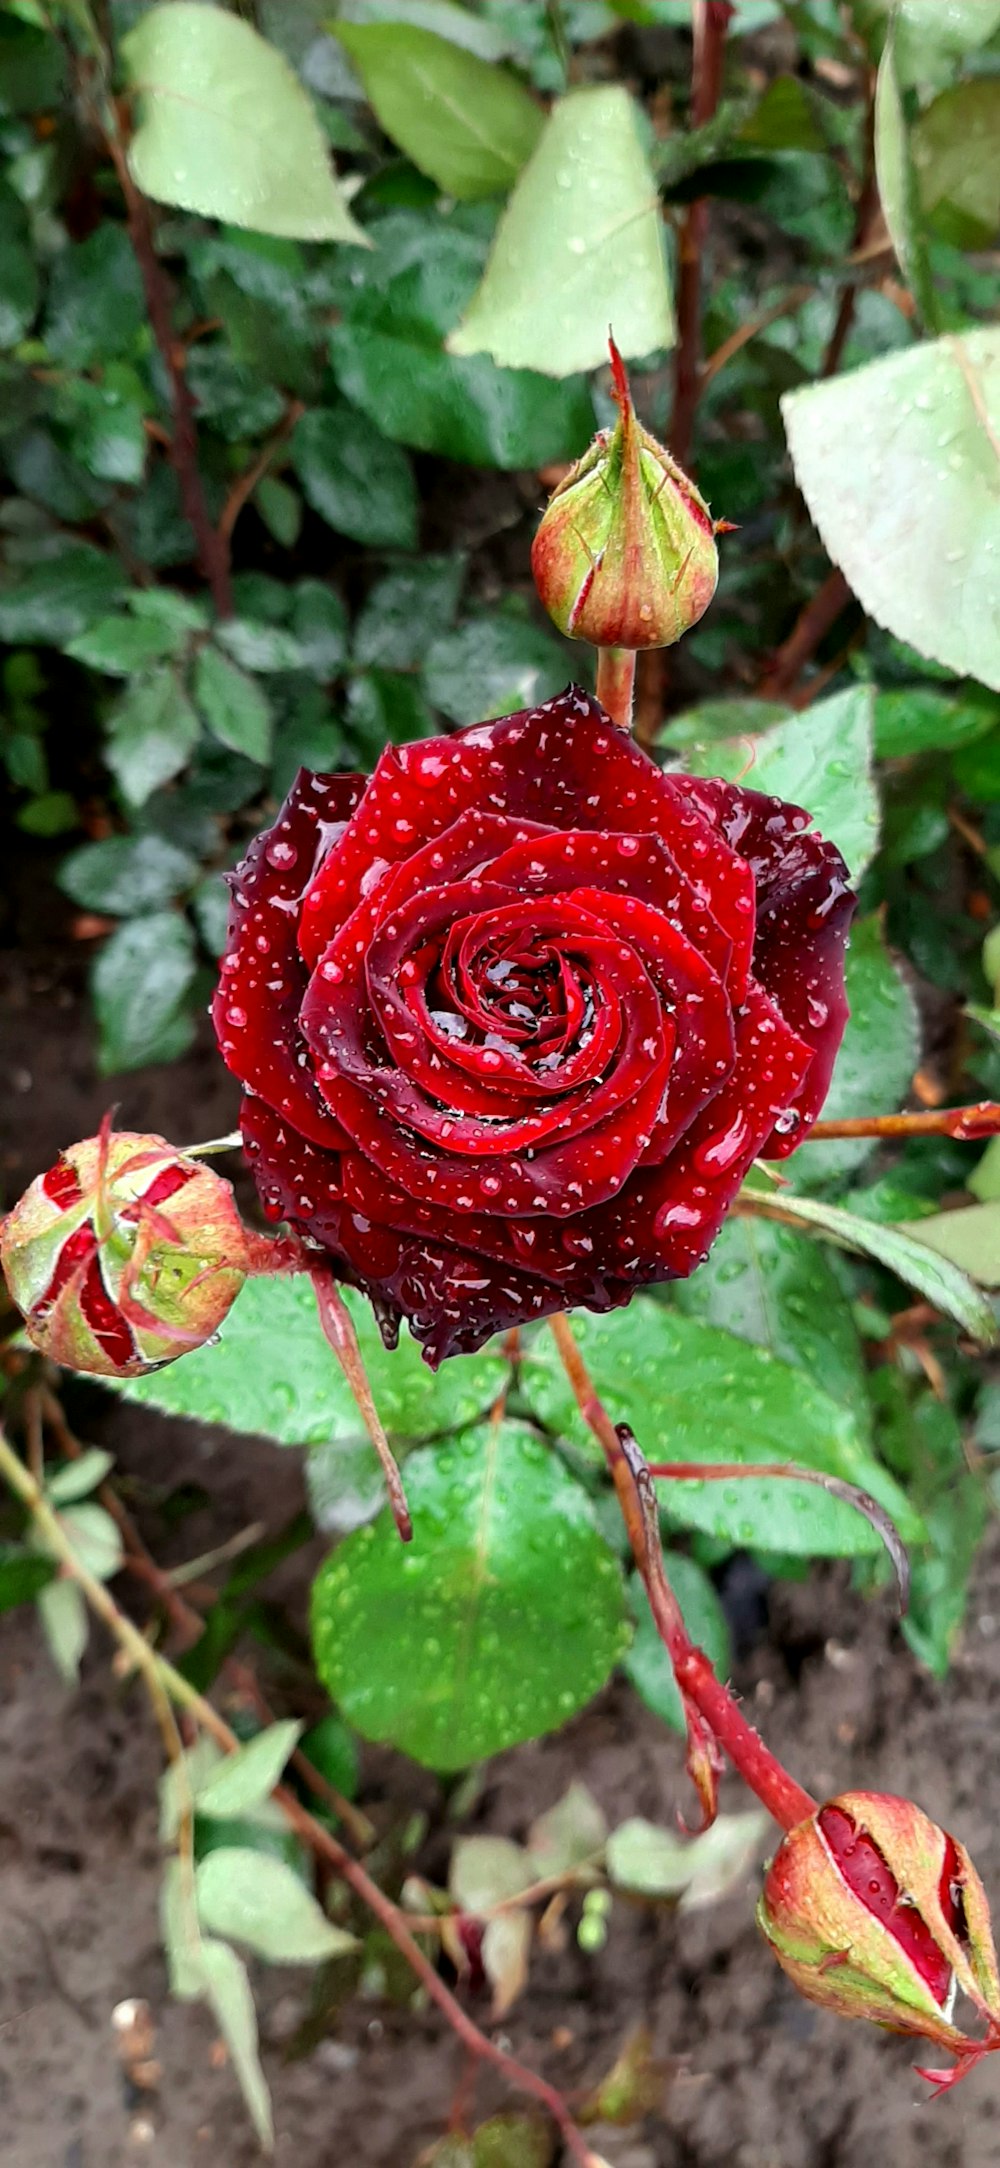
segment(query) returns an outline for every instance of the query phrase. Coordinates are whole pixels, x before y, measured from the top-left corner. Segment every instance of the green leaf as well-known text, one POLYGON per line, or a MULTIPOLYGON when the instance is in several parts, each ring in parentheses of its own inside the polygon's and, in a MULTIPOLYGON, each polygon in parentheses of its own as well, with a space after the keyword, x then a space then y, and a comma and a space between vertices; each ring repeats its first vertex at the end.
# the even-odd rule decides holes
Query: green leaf
POLYGON ((230 617, 215 627, 214 640, 241 669, 253 672, 295 670, 301 666, 302 658, 299 644, 293 633, 282 626, 245 617, 230 617))
MULTIPOLYGON (((621 1665, 645 1704, 670 1727, 684 1735, 686 1721, 671 1662, 656 1626, 641 1577, 636 1573, 629 1581, 629 1600, 637 1621, 634 1637, 621 1665)), ((729 1633, 724 1611, 712 1584, 704 1570, 681 1552, 666 1552, 664 1561, 670 1584, 679 1603, 690 1637, 706 1652, 720 1676, 726 1676, 731 1660, 729 1633)))
POLYGON ((209 874, 200 881, 190 897, 190 906, 200 938, 204 946, 213 957, 220 958, 226 949, 230 898, 229 892, 221 875, 209 874))
POLYGON ((327 1534, 351 1533, 374 1518, 386 1502, 386 1489, 381 1467, 366 1436, 353 1439, 338 1438, 312 1446, 306 1461, 305 1476, 310 1511, 318 1529, 327 1534))
POLYGON ((84 241, 64 247, 53 260, 44 338, 51 356, 66 368, 77 370, 104 367, 109 360, 131 355, 148 321, 142 281, 136 256, 125 226, 105 218, 84 241))
POLYGON ((673 1302, 683 1314, 723 1328, 806 1371, 824 1391, 853 1411, 860 1436, 866 1436, 870 1425, 865 1366, 850 1306, 829 1260, 819 1245, 806 1242, 793 1230, 759 1218, 739 1216, 725 1222, 707 1260, 688 1280, 678 1282, 670 1289, 673 1302))
POLYGON ((224 745, 260 765, 265 765, 270 758, 273 732, 273 721, 270 706, 263 689, 210 643, 201 649, 195 666, 194 691, 198 706, 213 735, 224 745))
POLYGON ((120 1531, 109 1513, 97 1503, 85 1502, 61 1509, 62 1524, 85 1568, 96 1578, 102 1581, 112 1578, 122 1565, 123 1553, 120 1531))
POLYGON ((359 1779, 359 1762, 358 1751, 353 1735, 337 1715, 331 1714, 322 1718, 306 1732, 301 1741, 301 1750, 306 1760, 334 1788, 351 1800, 356 1796, 359 1779))
POLYGON ((300 665, 321 682, 326 682, 340 674, 346 661, 348 644, 347 613, 340 596, 321 581, 308 579, 299 582, 294 591, 292 625, 300 656, 300 665))
POLYGON ((937 328, 937 315, 919 199, 896 60, 896 38, 890 26, 879 65, 874 106, 874 150, 879 199, 896 257, 925 324, 937 328))
POLYGON ((282 1772, 301 1734, 302 1723, 292 1720, 284 1720, 269 1725, 246 1745, 222 1759, 199 1787, 196 1796, 199 1813, 222 1818, 245 1812, 269 1796, 281 1778, 282 1772))
POLYGON ((253 494, 253 501, 268 530, 276 541, 284 548, 293 549, 298 540, 302 523, 303 509, 299 494, 280 478, 265 474, 257 484, 253 494))
POLYGON ((372 587, 357 619, 354 632, 354 660, 360 667, 375 665, 400 671, 419 665, 433 639, 451 628, 466 572, 466 558, 458 553, 445 556, 425 556, 390 568, 372 587))
POLYGON ((465 725, 537 704, 563 689, 572 673, 567 646, 529 619, 499 613, 469 620, 466 624, 432 642, 425 660, 421 681, 428 698, 450 721, 465 725))
POLYGON ((332 26, 361 75, 368 98, 385 133, 448 194, 462 200, 489 196, 509 188, 533 151, 544 124, 542 112, 530 94, 511 74, 432 32, 400 22, 363 24, 338 20, 332 26))
POLYGON ((688 749, 684 764, 693 774, 718 775, 801 805, 811 813, 819 830, 840 848, 855 879, 870 861, 878 843, 878 803, 871 767, 873 693, 867 686, 855 686, 792 715, 748 740, 747 736, 688 749))
POLYGON ((934 83, 946 77, 966 56, 991 40, 1000 25, 1000 0, 948 0, 946 5, 927 4, 927 0, 852 0, 852 10, 858 29, 871 40, 877 52, 891 21, 897 46, 900 75, 904 84, 934 83))
POLYGON ((436 735, 439 726, 417 682, 410 674, 374 669, 353 678, 348 688, 345 717, 352 743, 360 747, 367 760, 374 764, 387 743, 404 744, 418 738, 436 735))
POLYGON ((797 479, 829 554, 842 569, 866 612, 892 633, 962 677, 967 674, 1000 691, 1000 612, 997 607, 997 502, 1000 426, 1000 330, 992 326, 934 340, 883 357, 865 367, 785 394, 781 403, 797 479))
POLYGON ((172 779, 186 765, 198 737, 198 718, 173 669, 165 668, 156 675, 133 680, 108 717, 109 741, 104 756, 128 803, 140 807, 164 783, 172 779))
POLYGON ((987 1347, 997 1344, 997 1327, 988 1303, 969 1277, 945 1257, 937 1255, 907 1231, 865 1219, 843 1208, 782 1190, 779 1217, 792 1220, 827 1237, 840 1247, 875 1259, 987 1347))
POLYGON ((618 1887, 644 1896, 679 1898, 681 1911, 717 1901, 743 1879, 759 1852, 769 1821, 759 1809, 735 1815, 719 1815, 709 1829, 692 1839, 634 1816, 610 1834, 607 1850, 608 1873, 618 1887))
POLYGON ((503 213, 481 287, 447 342, 451 354, 489 353, 507 369, 540 369, 545 376, 571 376, 576 369, 594 369, 607 359, 609 325, 622 354, 640 356, 673 344, 675 332, 656 185, 639 135, 637 110, 626 89, 610 84, 572 91, 553 106, 543 134, 503 213))
POLYGON ((485 262, 485 236, 425 213, 399 210, 380 219, 375 229, 376 251, 362 263, 360 277, 339 279, 335 292, 341 316, 330 333, 330 359, 341 391, 368 414, 387 435, 403 443, 475 464, 517 469, 580 455, 593 433, 595 415, 586 379, 575 375, 559 383, 535 370, 499 368, 483 353, 459 358, 445 350, 443 339, 475 292, 485 262))
POLYGON ((66 1463, 47 1478, 45 1487, 50 1504, 60 1508, 85 1497, 103 1481, 114 1464, 114 1455, 95 1447, 84 1451, 77 1460, 66 1463))
MULTIPOLYGON (((854 922, 847 959, 846 980, 850 1016, 822 1112, 825 1119, 841 1120, 872 1113, 892 1111, 906 1097, 920 1054, 920 1023, 915 997, 886 950, 879 913, 854 922)), ((828 1185, 854 1173, 875 1148, 869 1139, 805 1143, 786 1168, 791 1179, 811 1187, 828 1185)))
POLYGON ((417 498, 411 466, 403 451, 388 442, 358 410, 343 403, 336 408, 313 409, 301 418, 291 440, 292 461, 308 503, 336 531, 365 544, 407 549, 417 547, 417 498))
POLYGON ((357 1947, 356 1938, 331 1924, 296 1872, 282 1861, 252 1848, 229 1847, 213 1850, 201 1861, 196 1872, 197 1903, 201 1924, 211 1932, 233 1938, 248 1945, 259 1956, 277 1963, 317 1963, 357 1947))
POLYGON ((47 791, 20 810, 17 815, 17 825, 26 832, 34 835, 50 838, 66 833, 79 825, 79 816, 76 801, 67 792, 47 791))
POLYGON ((179 638, 172 628, 154 619, 117 615, 100 618, 67 644, 66 652, 74 659, 113 676, 129 677, 177 651, 179 638))
POLYGON ((197 877, 197 861, 174 844, 153 833, 111 837, 83 845, 62 862, 57 878, 61 890, 84 909, 117 917, 129 917, 159 909, 190 888, 197 877))
POLYGON ((404 1551, 388 1514, 345 1540, 322 1568, 313 1588, 313 1633, 318 1670, 329 1692, 362 1735, 393 1744, 434 1769, 454 1770, 560 1725, 596 1693, 623 1652, 628 1636, 618 1564, 598 1533, 586 1494, 527 1426, 493 1423, 448 1446, 415 1453, 407 1463, 406 1485, 414 1522, 414 1546, 404 1551), (406 1635, 407 1661, 399 1663, 401 1630, 406 1635))
MULTIPOLYGON (((206 1936, 199 1945, 198 1964, 205 1991, 227 2046, 240 2089, 261 2144, 269 2152, 273 2146, 273 2126, 270 2099, 259 2058, 256 2014, 246 1969, 239 1957, 226 1943, 206 1936)), ((176 5, 183 5, 185 0, 173 0, 176 5)))
POLYGON ((0 352, 17 347, 30 328, 37 308, 40 289, 39 275, 32 253, 25 240, 5 225, 0 226, 0 352))
POLYGON ((58 1570, 56 1561, 33 1552, 20 1545, 0 1541, 0 1612, 33 1599, 53 1580, 58 1570))
POLYGON ((933 1214, 921 1219, 913 1230, 914 1238, 967 1273, 978 1286, 990 1289, 1000 1288, 1000 1204, 993 1201, 933 1214))
MULTIPOLYGON (((364 1427, 341 1370, 320 1329, 312 1290, 305 1278, 249 1278, 221 1327, 218 1343, 193 1352, 177 1363, 143 1377, 114 1381, 114 1389, 146 1405, 295 1445, 357 1439, 364 1427), (275 1363, 274 1349, 281 1349, 281 1365, 275 1363)), ((504 1363, 489 1353, 453 1359, 435 1376, 423 1361, 417 1344, 404 1330, 397 1350, 385 1349, 367 1301, 345 1290, 358 1333, 362 1355, 383 1422, 392 1434, 417 1438, 458 1427, 482 1416, 494 1399, 506 1374, 504 1363)))
MULTIPOLYGON (((841 1478, 871 1493, 895 1520, 905 1539, 918 1526, 904 1496, 871 1455, 850 1408, 836 1403, 800 1370, 721 1329, 679 1315, 651 1298, 638 1296, 626 1311, 597 1319, 576 1315, 572 1326, 597 1391, 615 1421, 630 1423, 648 1460, 708 1464, 788 1461, 841 1478)), ((881 1539, 860 1513, 814 1486, 783 1478, 750 1477, 728 1480, 670 1479, 659 1486, 671 1520, 741 1545, 757 1545, 799 1556, 857 1556, 880 1551, 881 1539)), ((543 1331, 527 1345, 524 1386, 533 1411, 587 1450, 591 1444, 551 1336, 543 1331)))
POLYGON ((93 968, 91 985, 99 1036, 99 1064, 102 1076, 142 1067, 150 1062, 172 1060, 190 1044, 194 1025, 185 1003, 197 970, 192 932, 186 921, 170 910, 137 917, 122 924, 104 945, 93 968))
POLYGON ((939 1678, 946 1677, 967 1608, 969 1575, 988 1519, 987 1492, 980 1473, 968 1465, 962 1433, 951 1408, 926 1390, 914 1391, 898 1372, 883 1366, 876 1375, 875 1388, 880 1404, 880 1449, 904 1482, 924 1520, 927 1541, 911 1553, 910 1602, 901 1629, 917 1657, 939 1678))
POLYGON ((954 693, 922 685, 876 693, 874 746, 877 759, 888 759, 918 755, 927 752, 953 752, 982 738, 1000 723, 1000 705, 995 696, 983 688, 970 683, 954 693))
POLYGON ((139 101, 139 124, 129 147, 129 162, 136 184, 155 199, 259 232, 368 245, 335 181, 325 140, 308 97, 285 59, 244 20, 220 8, 184 0, 152 8, 119 44, 127 81, 139 101))
POLYGON ((90 623, 121 602, 126 581, 115 563, 104 553, 84 543, 70 543, 0 587, 0 640, 9 645, 36 642, 61 646, 85 630, 90 623))

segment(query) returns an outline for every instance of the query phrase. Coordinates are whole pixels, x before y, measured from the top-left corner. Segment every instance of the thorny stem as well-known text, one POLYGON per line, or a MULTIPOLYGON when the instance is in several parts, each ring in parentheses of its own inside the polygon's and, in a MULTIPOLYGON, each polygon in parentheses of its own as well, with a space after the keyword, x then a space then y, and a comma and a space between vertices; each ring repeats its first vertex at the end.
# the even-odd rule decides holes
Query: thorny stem
POLYGON ((596 689, 597 698, 613 722, 625 732, 631 731, 636 664, 636 652, 625 648, 607 647, 598 650, 596 689))
POLYGON ((961 1141, 977 1140, 1000 1134, 1000 1103, 982 1102, 971 1106, 899 1113, 814 1122, 809 1132, 809 1139, 820 1141, 844 1138, 869 1137, 889 1137, 925 1134, 944 1134, 961 1141))
POLYGON ((631 1440, 628 1449, 595 1389, 565 1313, 548 1320, 572 1390, 583 1417, 602 1446, 623 1515, 635 1561, 644 1583, 655 1622, 670 1657, 683 1701, 693 1704, 711 1736, 782 1828, 789 1830, 815 1813, 816 1802, 784 1769, 745 1718, 732 1695, 717 1678, 708 1657, 691 1640, 663 1564, 655 1494, 646 1464, 631 1440))
POLYGON ((322 1330, 341 1366, 383 1470, 391 1509, 401 1541, 412 1541, 412 1522, 401 1477, 376 1407, 361 1355, 353 1322, 330 1270, 314 1266, 310 1269, 322 1330))
MULTIPOLYGON (((382 1925, 461 2042, 477 2060, 491 2063, 515 2089, 535 2098, 555 2121, 570 2155, 584 2168, 593 2168, 593 2157, 560 2092, 485 2035, 458 2003, 415 1938, 402 1912, 344 1846, 319 1823, 286 1785, 277 1786, 273 1795, 292 1829, 316 1855, 325 1859, 382 1925)), ((139 1672, 158 1711, 165 1700, 189 1712, 226 1753, 237 1751, 241 1742, 217 1711, 179 1671, 156 1651, 85 1566, 39 1485, 0 1431, 0 1473, 24 1505, 48 1547, 139 1672)))
MULTIPOLYGON (((675 350, 674 399, 668 440, 672 454, 683 468, 689 468, 694 419, 701 388, 701 291, 702 257, 708 231, 709 201, 702 196, 688 206, 681 223, 678 252, 677 321, 677 345, 675 350)), ((729 0, 693 0, 693 31, 691 129, 697 130, 713 118, 721 94, 726 30, 733 10, 729 0)))
POLYGON ((194 534, 200 567, 210 588, 217 616, 225 619, 233 614, 228 541, 209 515, 199 464, 194 404, 185 375, 182 352, 172 326, 169 282, 157 255, 149 203, 133 180, 127 161, 121 116, 110 100, 104 118, 105 136, 125 201, 128 230, 142 279, 151 326, 169 380, 173 423, 170 441, 170 455, 178 480, 184 511, 194 534))

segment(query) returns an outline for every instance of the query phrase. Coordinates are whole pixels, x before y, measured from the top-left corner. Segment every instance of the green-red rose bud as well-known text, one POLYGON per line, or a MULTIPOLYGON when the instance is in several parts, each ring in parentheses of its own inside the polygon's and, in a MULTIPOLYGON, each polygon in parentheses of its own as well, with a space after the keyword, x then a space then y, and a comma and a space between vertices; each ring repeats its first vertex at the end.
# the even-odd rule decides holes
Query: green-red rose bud
POLYGON ((988 1907, 982 1883, 965 1848, 909 1801, 889 1796, 855 1791, 832 1800, 785 1836, 768 1871, 756 1917, 782 1968, 805 1997, 841 2015, 867 2018, 895 2031, 925 2037, 958 2057, 955 2071, 925 2073, 942 2084, 951 2082, 1000 2039, 1000 1988, 988 1907), (954 2019, 958 1992, 966 1997, 982 2028, 970 2036, 954 2019))
POLYGON ((10 1293, 23 1315, 30 1343, 57 1363, 74 1370, 112 1376, 139 1375, 204 1344, 219 1327, 242 1285, 249 1266, 248 1238, 240 1220, 230 1184, 196 1159, 186 1157, 159 1136, 111 1131, 106 1123, 100 1135, 69 1147, 51 1169, 36 1179, 2 1224, 0 1257, 10 1293))
POLYGON ((539 596, 562 633, 598 646, 632 650, 671 645, 702 617, 715 592, 718 574, 716 527, 701 494, 668 452, 637 420, 624 366, 612 340, 610 351, 619 420, 612 430, 600 430, 587 452, 557 486, 537 530, 532 551, 532 567, 539 596))

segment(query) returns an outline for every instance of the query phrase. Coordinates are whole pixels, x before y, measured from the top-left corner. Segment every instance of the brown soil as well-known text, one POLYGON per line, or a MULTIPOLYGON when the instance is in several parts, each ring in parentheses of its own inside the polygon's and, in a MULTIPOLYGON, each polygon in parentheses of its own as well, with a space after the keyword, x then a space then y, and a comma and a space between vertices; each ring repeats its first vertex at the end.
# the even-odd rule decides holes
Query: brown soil
MULTIPOLYGON (((169 2001, 157 1930, 159 1740, 138 1691, 114 1680, 103 1635, 93 1635, 78 1693, 59 1686, 30 1611, 0 1618, 0 2122, 3 2168, 202 2168, 248 2168, 259 2156, 205 2010, 169 2001), (133 1995, 150 2002, 162 2075, 148 2103, 129 2089, 116 2055, 110 2013, 133 1995)), ((594 2134, 613 2168, 985 2168, 996 2161, 997 2074, 988 2066, 951 2098, 927 2107, 906 2044, 814 2011, 793 1995, 756 1936, 750 1885, 710 1910, 686 1916, 616 1904, 606 1949, 593 1958, 575 1948, 536 1959, 530 1988, 506 2024, 514 2050, 566 2089, 595 2081, 636 2021, 646 2020, 674 2072, 664 2110, 638 2129, 594 2134)), ((992 1542, 980 1563, 964 1649, 946 1686, 927 1681, 899 1640, 888 1607, 852 1598, 838 1569, 771 1594, 769 1635, 740 1666, 737 1682, 776 1746, 815 1793, 855 1784, 911 1793, 969 1843, 989 1887, 1000 1889, 1000 1761, 989 1718, 1000 1701, 1000 1541, 992 1542)), ((309 2061, 289 2061, 285 2047, 305 2008, 309 1980, 300 1970, 259 1967, 255 1976, 282 2168, 406 2168, 443 2127, 461 2065, 453 2042, 435 2016, 356 2001, 309 2061)), ((143 1073, 111 1085, 94 1078, 76 968, 56 943, 8 974, 5 993, 9 1130, 2 1182, 8 1198, 69 1139, 92 1130, 105 1103, 117 1095, 123 1124, 203 1137, 231 1126, 235 1095, 206 1043, 175 1070, 143 1073)), ((560 1735, 491 1763, 466 1826, 516 1835, 578 1775, 617 1819, 636 1812, 667 1822, 687 1800, 679 1744, 618 1685, 560 1735)), ((121 1469, 146 1485, 197 1481, 211 1504, 182 1531, 185 1550, 201 1551, 257 1517, 276 1528, 301 1501, 300 1455, 132 1411, 85 1387, 73 1404, 77 1426, 115 1449, 121 1469)), ((439 1787, 400 1758, 368 1755, 364 1780, 401 1815, 416 1802, 440 1820, 439 1787)), ((296 1610, 304 1577, 302 1555, 274 1588, 296 1610)), ((500 2104, 487 2081, 482 2102, 500 2104)))

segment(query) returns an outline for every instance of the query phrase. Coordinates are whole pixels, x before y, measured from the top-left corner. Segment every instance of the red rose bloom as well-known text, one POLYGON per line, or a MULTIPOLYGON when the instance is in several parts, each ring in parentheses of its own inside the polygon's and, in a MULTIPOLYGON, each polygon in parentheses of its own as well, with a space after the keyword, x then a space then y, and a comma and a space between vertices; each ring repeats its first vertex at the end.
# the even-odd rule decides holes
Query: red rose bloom
POLYGON ((842 858, 795 806, 727 783, 664 773, 583 693, 573 688, 542 706, 445 737, 385 750, 372 777, 300 775, 273 829, 255 840, 239 872, 214 1019, 223 1056, 247 1088, 240 1125, 264 1206, 327 1254, 338 1277, 367 1291, 386 1330, 405 1315, 431 1362, 478 1346, 496 1331, 575 1304, 606 1311, 644 1284, 688 1275, 703 1259, 752 1160, 793 1150, 820 1109, 846 1018, 842 960, 853 903, 842 858))

